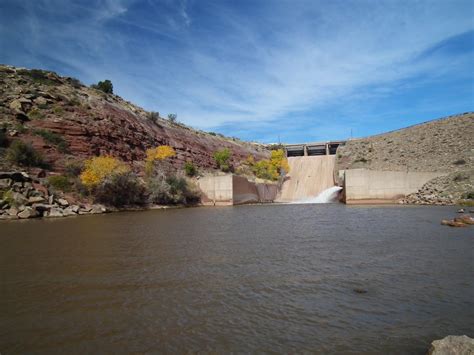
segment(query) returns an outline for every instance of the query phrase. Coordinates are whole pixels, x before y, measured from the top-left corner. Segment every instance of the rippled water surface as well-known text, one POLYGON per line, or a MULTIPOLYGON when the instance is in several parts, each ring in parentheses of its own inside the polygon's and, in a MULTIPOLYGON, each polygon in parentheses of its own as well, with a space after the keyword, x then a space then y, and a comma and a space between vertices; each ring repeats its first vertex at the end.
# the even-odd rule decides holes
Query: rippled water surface
POLYGON ((335 204, 331 205, 271 205, 136 212, 62 219, 0 223, 0 354, 68 354, 101 353, 266 352, 361 353, 424 353, 432 340, 450 334, 474 335, 474 228, 453 229, 439 224, 440 219, 454 217, 454 207, 351 207, 335 204), (368 293, 355 293, 353 289, 364 289, 368 293))

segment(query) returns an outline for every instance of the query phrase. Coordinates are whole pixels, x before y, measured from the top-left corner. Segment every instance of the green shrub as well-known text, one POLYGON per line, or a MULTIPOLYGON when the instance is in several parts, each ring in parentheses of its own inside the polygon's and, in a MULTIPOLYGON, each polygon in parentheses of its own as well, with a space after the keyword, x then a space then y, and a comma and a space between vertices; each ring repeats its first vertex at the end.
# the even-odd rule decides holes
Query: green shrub
POLYGON ((284 146, 283 145, 279 143, 280 144, 272 144, 268 146, 268 149, 273 150, 285 149, 284 148, 284 146))
POLYGON ((159 113, 157 112, 153 112, 153 111, 148 114, 148 116, 149 120, 153 122, 154 123, 156 123, 159 117, 159 113))
POLYGON ((14 128, 18 133, 22 134, 27 132, 28 130, 28 128, 21 124, 16 124, 14 127, 14 128))
POLYGON ((84 166, 83 162, 77 161, 72 161, 65 164, 65 174, 71 177, 78 177, 81 173, 84 168, 84 166))
POLYGON ((213 136, 215 136, 218 135, 214 132, 209 132, 207 133, 213 136))
POLYGON ((66 80, 70 85, 77 89, 78 89, 84 86, 78 79, 69 77, 66 80))
POLYGON ((42 137, 45 141, 56 146, 58 150, 59 151, 63 153, 67 153, 69 148, 68 144, 63 137, 59 134, 48 130, 40 129, 36 129, 32 132, 35 134, 42 137))
POLYGON ((177 114, 169 113, 171 114, 167 114, 169 115, 167 116, 170 122, 172 123, 176 123, 177 119, 177 114))
POLYGON ((187 180, 183 177, 182 177, 172 175, 167 177, 161 176, 157 176, 150 180, 148 184, 149 196, 149 202, 157 204, 185 204, 190 205, 198 203, 201 197, 199 188, 187 180))
POLYGON ((46 71, 35 69, 30 70, 24 69, 19 69, 18 71, 17 69, 17 74, 21 75, 21 76, 30 78, 33 82, 45 85, 57 85, 61 83, 57 80, 55 80, 50 77, 48 72, 46 71))
POLYGON ((462 165, 466 164, 466 160, 462 159, 459 159, 455 161, 452 163, 455 165, 462 165))
POLYGON ((184 166, 185 172, 187 176, 192 177, 196 175, 197 174, 197 170, 195 166, 192 162, 186 162, 184 166))
POLYGON ((19 140, 15 140, 10 146, 7 150, 6 156, 9 161, 13 163, 25 166, 31 167, 35 167, 48 168, 48 164, 44 160, 40 153, 36 152, 36 150, 30 145, 32 144, 25 143, 19 140))
POLYGON ((127 172, 128 173, 114 174, 106 179, 94 190, 94 196, 96 201, 108 205, 119 207, 134 205, 141 205, 146 202, 145 187, 141 184, 133 173, 127 172))
POLYGON ((28 116, 29 118, 34 120, 35 119, 40 119, 44 118, 44 116, 41 111, 37 108, 34 108, 28 112, 28 116))
POLYGON ((103 92, 107 94, 113 94, 113 85, 111 81, 107 79, 103 81, 100 81, 96 84, 91 86, 94 88, 103 92))
POLYGON ((53 109, 53 113, 59 116, 63 115, 64 111, 64 109, 60 106, 54 106, 53 109))
POLYGON ((53 189, 58 190, 65 192, 67 192, 71 191, 72 185, 72 184, 67 176, 61 175, 57 175, 53 176, 48 177, 48 185, 53 188, 53 189))
POLYGON ((216 163, 219 169, 220 168, 223 172, 227 172, 230 171, 230 167, 229 160, 231 156, 231 152, 228 148, 224 148, 224 149, 216 151, 213 156, 216 163))
POLYGON ((469 191, 471 192, 466 192, 463 196, 464 199, 473 200, 474 200, 474 191, 469 191))

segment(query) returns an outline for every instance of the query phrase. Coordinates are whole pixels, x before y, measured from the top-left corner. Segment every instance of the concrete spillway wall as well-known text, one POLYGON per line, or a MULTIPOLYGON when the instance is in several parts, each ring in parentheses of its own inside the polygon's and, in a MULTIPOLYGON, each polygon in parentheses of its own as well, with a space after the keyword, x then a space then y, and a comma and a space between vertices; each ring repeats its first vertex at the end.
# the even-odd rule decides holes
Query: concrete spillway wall
POLYGON ((281 191, 276 201, 285 202, 291 202, 316 197, 320 192, 333 186, 335 186, 334 177, 335 155, 325 155, 323 156, 312 156, 290 157, 288 159, 290 170, 282 185, 281 191))
POLYGON ((387 171, 381 171, 362 169, 350 169, 344 171, 344 189, 345 203, 350 204, 377 203, 395 203, 399 199, 409 194, 417 191, 426 183, 430 180, 437 177, 447 175, 444 173, 431 172, 387 171))
POLYGON ((213 176, 207 176, 199 179, 198 184, 203 194, 201 202, 205 205, 236 205, 248 203, 260 203, 273 202, 276 197, 278 189, 276 184, 255 183, 250 181, 243 177, 230 174, 225 175, 213 176))

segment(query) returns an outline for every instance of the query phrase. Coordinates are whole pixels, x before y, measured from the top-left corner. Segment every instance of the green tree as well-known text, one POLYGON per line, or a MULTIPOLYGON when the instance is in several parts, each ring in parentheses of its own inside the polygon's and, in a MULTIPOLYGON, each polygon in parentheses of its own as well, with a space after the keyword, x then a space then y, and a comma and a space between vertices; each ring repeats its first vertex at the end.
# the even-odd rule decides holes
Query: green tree
POLYGON ((104 92, 108 94, 113 94, 113 85, 111 81, 107 79, 103 81, 99 81, 98 84, 91 86, 94 88, 104 92))
POLYGON ((177 120, 177 114, 171 113, 169 115, 168 113, 168 118, 171 123, 175 123, 177 120))
POLYGON ((213 156, 215 161, 217 165, 222 171, 227 172, 230 170, 230 165, 229 161, 232 154, 230 150, 228 148, 224 148, 215 152, 213 156))

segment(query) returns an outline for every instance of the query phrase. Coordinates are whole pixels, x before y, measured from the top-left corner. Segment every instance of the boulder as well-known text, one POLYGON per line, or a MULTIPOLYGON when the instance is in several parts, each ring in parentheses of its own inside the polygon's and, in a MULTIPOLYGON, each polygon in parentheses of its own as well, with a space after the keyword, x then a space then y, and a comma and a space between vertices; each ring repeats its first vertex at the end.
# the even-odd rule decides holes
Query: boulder
POLYGON ((90 213, 93 214, 99 214, 104 213, 108 210, 102 205, 93 205, 91 210, 90 213))
POLYGON ((76 215, 77 213, 78 212, 74 212, 73 207, 71 206, 68 207, 63 210, 63 215, 66 216, 76 215))
POLYGON ((60 198, 58 199, 57 200, 58 204, 61 206, 65 207, 69 206, 69 202, 66 199, 60 198))
POLYGON ((55 218, 56 217, 64 217, 63 210, 57 207, 52 207, 49 211, 44 213, 44 216, 47 217, 55 218))
POLYGON ((442 225, 446 225, 452 227, 467 227, 467 224, 461 223, 463 222, 459 222, 452 220, 442 220, 441 223, 442 225))
POLYGON ((22 194, 18 192, 13 192, 11 195, 12 200, 15 205, 24 205, 28 203, 28 199, 22 194))
POLYGON ((16 216, 19 212, 19 210, 15 207, 11 207, 10 209, 6 210, 6 214, 10 216, 16 216))
POLYGON ((29 204, 32 205, 30 204, 41 203, 45 201, 45 199, 43 197, 39 196, 33 196, 28 198, 28 204, 29 204))
POLYGON ((450 335, 440 340, 436 340, 432 342, 429 350, 428 355, 474 355, 474 339, 470 338, 467 335, 457 336, 450 335))
POLYGON ((463 208, 462 208, 458 210, 457 213, 465 213, 465 209, 463 208))
POLYGON ((38 212, 36 210, 31 207, 26 207, 22 212, 18 213, 18 217, 21 219, 33 218, 38 216, 38 212))
POLYGON ((80 208, 78 205, 73 205, 69 207, 71 208, 71 209, 74 213, 78 213, 80 208))
POLYGON ((18 219, 18 216, 14 215, 13 217, 13 215, 3 214, 4 215, 0 215, 0 220, 9 220, 18 219))
POLYGON ((454 218, 455 223, 456 222, 459 222, 470 225, 474 225, 474 218, 473 218, 469 215, 462 215, 459 217, 454 218))

